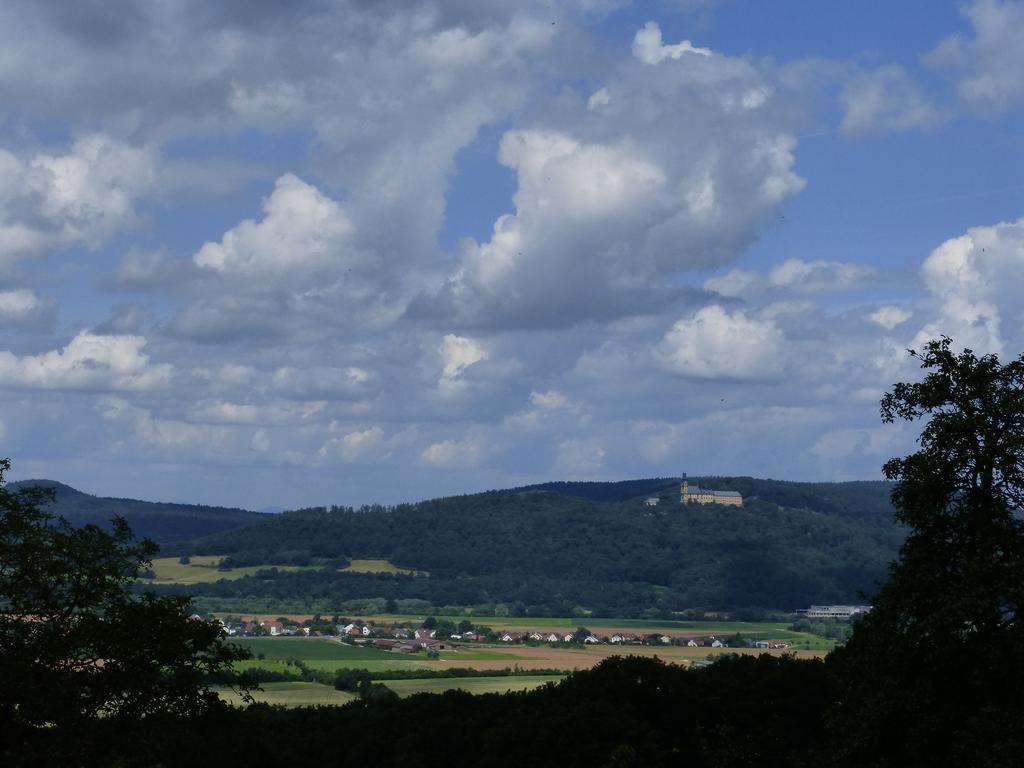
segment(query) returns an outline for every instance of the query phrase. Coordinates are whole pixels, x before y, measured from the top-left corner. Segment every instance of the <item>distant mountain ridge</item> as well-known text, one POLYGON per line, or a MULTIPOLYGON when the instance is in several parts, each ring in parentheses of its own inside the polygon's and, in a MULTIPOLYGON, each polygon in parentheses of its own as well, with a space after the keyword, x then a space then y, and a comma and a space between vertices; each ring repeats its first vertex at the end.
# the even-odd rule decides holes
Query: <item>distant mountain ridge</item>
POLYGON ((113 515, 120 515, 126 519, 134 533, 139 537, 149 538, 162 545, 224 532, 259 521, 268 515, 239 508, 143 501, 125 498, 100 497, 85 493, 60 482, 46 479, 28 479, 9 483, 6 487, 12 490, 32 486, 40 486, 52 489, 55 494, 55 501, 47 507, 48 511, 62 516, 75 525, 95 524, 105 526, 113 515))

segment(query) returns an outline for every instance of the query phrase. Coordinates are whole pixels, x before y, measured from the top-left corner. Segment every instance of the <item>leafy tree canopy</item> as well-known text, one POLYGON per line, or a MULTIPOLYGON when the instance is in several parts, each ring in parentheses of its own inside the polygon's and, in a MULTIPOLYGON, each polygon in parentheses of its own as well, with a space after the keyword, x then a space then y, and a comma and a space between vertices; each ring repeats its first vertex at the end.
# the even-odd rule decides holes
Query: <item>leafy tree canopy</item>
POLYGON ((1020 515, 1024 496, 1024 356, 1003 365, 996 355, 976 356, 970 349, 955 353, 947 337, 911 353, 928 373, 919 383, 899 383, 881 402, 884 421, 928 419, 919 438, 920 451, 885 464, 886 476, 897 482, 892 495, 897 517, 910 531, 889 579, 874 601, 874 611, 858 625, 849 644, 834 655, 833 662, 846 684, 838 722, 852 763, 876 765, 1016 765, 1024 742, 1024 665, 1021 654, 1024 632, 1020 619, 1024 595, 1024 524, 1020 515))
POLYGON ((4 458, 0 462, 0 681, 0 754, 41 754, 61 764, 70 756, 77 762, 93 758, 136 736, 150 741, 161 731, 157 722, 190 720, 215 713, 224 706, 208 683, 213 677, 244 684, 232 671, 232 662, 249 656, 243 649, 226 643, 220 625, 189 618, 188 598, 133 595, 132 586, 157 549, 151 541, 136 541, 124 519, 114 517, 109 532, 91 524, 78 529, 41 508, 51 496, 46 488, 23 487, 11 492, 2 481, 11 463, 4 458))

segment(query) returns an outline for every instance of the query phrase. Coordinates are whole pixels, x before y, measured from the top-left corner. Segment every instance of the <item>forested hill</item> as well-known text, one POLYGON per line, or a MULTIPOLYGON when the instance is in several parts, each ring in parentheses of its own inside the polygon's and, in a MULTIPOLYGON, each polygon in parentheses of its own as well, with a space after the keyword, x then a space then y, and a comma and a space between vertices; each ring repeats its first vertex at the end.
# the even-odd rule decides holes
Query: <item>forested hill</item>
POLYGON ((624 484, 554 484, 561 492, 535 487, 438 499, 393 507, 309 509, 289 512, 176 548, 175 553, 226 555, 236 565, 283 564, 324 566, 319 570, 294 573, 280 572, 195 588, 202 594, 223 597, 257 596, 285 600, 311 596, 424 600, 434 605, 483 605, 501 603, 532 614, 562 614, 580 608, 613 615, 692 608, 796 608, 810 603, 854 601, 880 584, 903 536, 893 522, 886 483, 784 483, 746 478, 693 478, 714 488, 740 490, 748 498, 743 508, 679 504, 677 483, 673 480, 635 481, 636 497, 622 498, 624 484), (338 570, 349 559, 386 559, 399 566, 429 572, 430 577, 360 574, 338 570), (644 507, 643 499, 653 494, 661 498, 658 507, 644 507), (660 484, 660 493, 643 483, 660 484), (595 501, 601 494, 616 501, 595 501))
POLYGON ((107 525, 114 514, 125 518, 136 536, 149 538, 162 545, 222 532, 259 521, 267 515, 242 509, 199 505, 150 502, 132 499, 100 497, 88 494, 56 481, 42 479, 12 482, 6 486, 12 490, 29 486, 40 486, 53 489, 56 501, 47 506, 48 511, 61 515, 77 526, 88 524, 107 525))
MULTIPOLYGON (((719 490, 736 490, 747 499, 758 499, 786 507, 808 509, 827 514, 848 517, 872 518, 885 521, 891 520, 893 511, 889 498, 893 485, 885 481, 860 481, 836 483, 782 481, 748 477, 702 476, 689 478, 692 484, 719 490)), ((643 498, 652 495, 668 494, 679 489, 679 478, 652 478, 612 482, 551 482, 512 489, 505 493, 541 490, 596 501, 612 502, 643 498)))
POLYGON ((503 492, 512 494, 528 491, 544 491, 596 501, 613 502, 660 494, 674 488, 678 490, 679 482, 678 478, 654 478, 611 482, 555 481, 510 489, 503 492))

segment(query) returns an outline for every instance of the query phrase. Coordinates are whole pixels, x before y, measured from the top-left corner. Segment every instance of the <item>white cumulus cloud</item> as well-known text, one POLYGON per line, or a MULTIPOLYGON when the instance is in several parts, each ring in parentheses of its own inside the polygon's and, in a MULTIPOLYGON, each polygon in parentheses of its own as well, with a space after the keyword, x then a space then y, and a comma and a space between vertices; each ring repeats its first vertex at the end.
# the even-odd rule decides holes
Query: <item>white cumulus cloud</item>
POLYGON ((134 146, 103 134, 90 134, 75 141, 64 154, 41 152, 23 160, 0 148, 0 257, 9 260, 62 248, 82 246, 95 250, 115 234, 137 224, 136 202, 154 189, 158 164, 156 154, 151 148, 134 146))
POLYGON ((375 452, 383 445, 385 436, 384 430, 379 426, 374 426, 367 429, 350 432, 339 438, 330 438, 318 451, 318 458, 327 459, 336 456, 347 462, 353 462, 375 452))
POLYGON ((953 337, 962 344, 984 352, 1002 352, 1006 341, 1024 339, 1024 218, 1015 221, 971 228, 965 234, 942 243, 924 261, 920 270, 925 285, 938 302, 934 319, 923 331, 924 335, 942 333, 953 337))
POLYGON ((439 380, 439 388, 442 393, 452 394, 461 390, 464 383, 460 379, 464 371, 471 366, 489 358, 489 352, 484 344, 474 339, 453 334, 447 334, 443 338, 438 350, 442 366, 441 374, 439 380))
POLYGON ((13 290, 0 291, 0 324, 19 324, 31 322, 40 319, 48 313, 49 307, 45 302, 41 301, 34 291, 27 289, 17 289, 13 290))
POLYGON ((666 54, 654 68, 635 59, 622 63, 587 102, 531 127, 510 130, 502 137, 498 160, 516 172, 515 211, 497 218, 489 240, 464 244, 459 265, 438 290, 425 292, 413 305, 412 315, 442 317, 472 327, 546 327, 571 325, 580 321, 652 313, 679 295, 679 274, 729 263, 749 243, 765 214, 801 190, 806 182, 794 172, 796 141, 786 128, 787 104, 749 61, 719 56, 666 54))
POLYGON ((729 312, 719 305, 712 305, 701 309, 692 316, 675 323, 658 346, 657 353, 664 366, 673 372, 689 378, 754 380, 772 378, 778 375, 783 368, 784 337, 780 330, 770 321, 750 317, 743 311, 729 312))
POLYGON ((660 27, 656 22, 648 21, 641 30, 636 33, 632 46, 633 55, 639 60, 650 65, 656 65, 666 59, 679 59, 684 56, 691 55, 710 57, 712 53, 711 49, 694 47, 689 40, 683 40, 676 44, 664 44, 660 27))
POLYGON ((311 273, 329 266, 336 266, 352 259, 345 246, 353 228, 340 205, 291 173, 278 178, 271 195, 263 202, 264 218, 260 221, 246 220, 225 234, 219 243, 207 242, 193 257, 198 266, 222 273, 246 275, 255 278, 294 281, 308 279, 311 273))
POLYGON ((440 468, 470 468, 478 465, 482 457, 482 450, 480 444, 471 439, 463 440, 453 440, 449 439, 431 444, 420 453, 420 461, 427 465, 440 468))
POLYGON ((866 318, 889 331, 900 325, 910 318, 911 313, 901 307, 893 305, 888 305, 879 308, 868 315, 866 318))
POLYGON ((38 355, 18 357, 8 351, 0 352, 0 386, 49 389, 120 390, 148 390, 160 387, 168 383, 172 370, 169 364, 150 364, 148 356, 142 352, 147 339, 137 336, 114 336, 96 335, 84 331, 76 335, 62 350, 55 350, 38 355))

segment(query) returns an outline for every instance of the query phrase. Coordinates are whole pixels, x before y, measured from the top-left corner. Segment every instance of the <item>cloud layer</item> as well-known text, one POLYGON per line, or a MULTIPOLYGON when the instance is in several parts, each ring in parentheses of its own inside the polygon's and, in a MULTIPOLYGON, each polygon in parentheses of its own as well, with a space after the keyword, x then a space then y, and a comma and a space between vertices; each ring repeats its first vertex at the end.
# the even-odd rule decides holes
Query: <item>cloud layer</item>
POLYGON ((1024 99, 1022 3, 977 0, 944 36, 921 43, 916 59, 867 53, 842 60, 794 53, 789 59, 752 55, 682 15, 653 20, 628 3, 416 2, 322 4, 113 3, 55 10, 22 1, 0 10, 0 436, 24 474, 46 475, 102 492, 251 505, 397 500, 547 479, 746 472, 783 477, 863 478, 913 441, 913 433, 876 424, 876 400, 893 381, 915 375, 904 350, 942 332, 983 352, 1016 353, 1024 341, 1024 211, 955 225, 939 220, 904 264, 889 266, 891 231, 871 232, 877 251, 861 252, 832 237, 816 249, 787 238, 794 210, 813 229, 804 201, 832 193, 829 163, 840 153, 878 151, 894 175, 875 178, 865 208, 884 198, 910 144, 886 144, 927 133, 928 164, 954 151, 945 134, 970 120, 1012 120, 1024 99))

